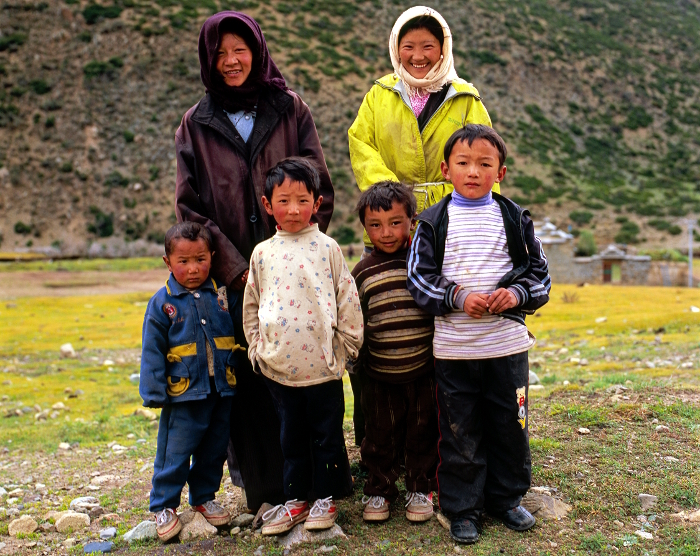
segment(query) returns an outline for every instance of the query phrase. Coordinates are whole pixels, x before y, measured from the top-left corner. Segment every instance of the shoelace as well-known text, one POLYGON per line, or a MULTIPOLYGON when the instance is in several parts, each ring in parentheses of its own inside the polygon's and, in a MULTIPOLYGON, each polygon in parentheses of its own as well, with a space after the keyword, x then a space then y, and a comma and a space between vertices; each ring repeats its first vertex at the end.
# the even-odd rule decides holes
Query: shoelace
POLYGON ((309 513, 310 517, 320 517, 324 512, 328 512, 331 506, 332 502, 332 496, 322 499, 318 499, 314 504, 309 513))
POLYGON ((159 526, 169 522, 171 517, 174 513, 172 509, 165 509, 160 512, 156 514, 156 520, 157 526, 159 526))
POLYGON ((206 511, 210 513, 214 513, 219 512, 223 510, 224 509, 213 500, 210 500, 201 505, 206 509, 206 511))
POLYGON ((268 521, 273 518, 278 519, 282 518, 287 513, 291 521, 293 519, 290 508, 290 504, 298 500, 294 499, 289 501, 284 504, 280 504, 263 513, 262 520, 263 518, 263 522, 268 521))
POLYGON ((363 496, 362 500, 362 504, 376 509, 380 509, 383 505, 385 501, 384 497, 380 496, 363 496))
POLYGON ((414 493, 406 493, 406 501, 405 507, 407 507, 411 504, 420 505, 429 505, 433 506, 432 500, 427 495, 423 493, 416 492, 414 493))

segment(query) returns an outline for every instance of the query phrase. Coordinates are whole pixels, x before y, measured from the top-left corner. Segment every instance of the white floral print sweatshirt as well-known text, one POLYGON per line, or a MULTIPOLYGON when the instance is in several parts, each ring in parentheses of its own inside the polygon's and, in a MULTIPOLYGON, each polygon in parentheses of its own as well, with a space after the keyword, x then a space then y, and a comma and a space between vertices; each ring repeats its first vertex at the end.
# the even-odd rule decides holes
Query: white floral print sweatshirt
POLYGON ((277 382, 291 386, 308 386, 342 378, 347 360, 356 358, 363 341, 363 318, 356 287, 337 242, 321 232, 316 223, 297 233, 290 233, 280 230, 271 238, 257 245, 251 257, 249 275, 245 290, 243 309, 243 327, 249 346, 248 355, 255 369, 256 363, 264 375, 277 382))

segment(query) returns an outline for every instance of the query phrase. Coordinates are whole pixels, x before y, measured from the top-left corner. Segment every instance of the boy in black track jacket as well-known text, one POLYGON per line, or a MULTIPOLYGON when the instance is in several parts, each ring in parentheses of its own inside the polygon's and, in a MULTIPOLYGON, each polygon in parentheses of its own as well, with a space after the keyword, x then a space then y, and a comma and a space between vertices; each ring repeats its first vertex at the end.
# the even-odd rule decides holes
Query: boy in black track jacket
POLYGON ((467 125, 447 140, 442 167, 444 178, 454 184, 455 192, 422 213, 408 260, 408 288, 418 305, 435 316, 434 349, 440 436, 439 445, 438 488, 440 509, 451 519, 451 536, 455 541, 469 544, 477 541, 481 514, 486 509, 513 530, 524 531, 535 525, 535 519, 518 504, 530 486, 531 467, 527 426, 528 351, 534 341, 523 320, 548 301, 551 284, 546 259, 527 210, 490 190, 505 177, 506 146, 498 134, 487 126, 467 125))

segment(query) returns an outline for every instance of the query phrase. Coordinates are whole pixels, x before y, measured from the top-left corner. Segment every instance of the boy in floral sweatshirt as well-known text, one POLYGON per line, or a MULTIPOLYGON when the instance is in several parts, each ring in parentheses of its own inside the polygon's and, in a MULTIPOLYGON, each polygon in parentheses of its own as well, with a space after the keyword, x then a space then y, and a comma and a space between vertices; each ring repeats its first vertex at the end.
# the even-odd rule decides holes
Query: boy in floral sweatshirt
POLYGON ((363 338, 363 319, 356 288, 339 247, 335 241, 321 232, 310 220, 321 204, 318 173, 311 163, 301 157, 291 157, 284 160, 269 171, 262 200, 266 210, 277 221, 277 234, 256 246, 251 259, 243 306, 243 323, 252 364, 265 378, 281 423, 281 443, 284 459, 284 485, 287 502, 265 513, 262 533, 268 535, 284 533, 303 520, 307 530, 331 528, 337 516, 334 498, 346 496, 353 487, 342 428, 344 413, 342 377, 347 360, 357 357, 363 338))

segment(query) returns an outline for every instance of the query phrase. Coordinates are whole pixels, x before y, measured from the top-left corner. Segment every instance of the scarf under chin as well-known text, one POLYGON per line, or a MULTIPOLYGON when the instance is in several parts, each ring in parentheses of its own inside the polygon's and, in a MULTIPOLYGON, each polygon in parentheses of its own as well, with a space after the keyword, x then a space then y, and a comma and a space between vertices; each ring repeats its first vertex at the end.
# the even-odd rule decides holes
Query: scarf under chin
POLYGON ((450 30, 445 20, 436 10, 423 6, 416 6, 407 10, 398 18, 391 31, 389 42, 390 57, 395 74, 402 80, 410 97, 414 97, 422 94, 439 92, 446 83, 450 83, 458 78, 454 66, 454 62, 452 54, 452 39, 450 30), (442 60, 422 79, 413 78, 401 63, 399 53, 398 36, 402 27, 411 19, 424 15, 432 17, 442 26, 444 37, 442 51, 442 60))

